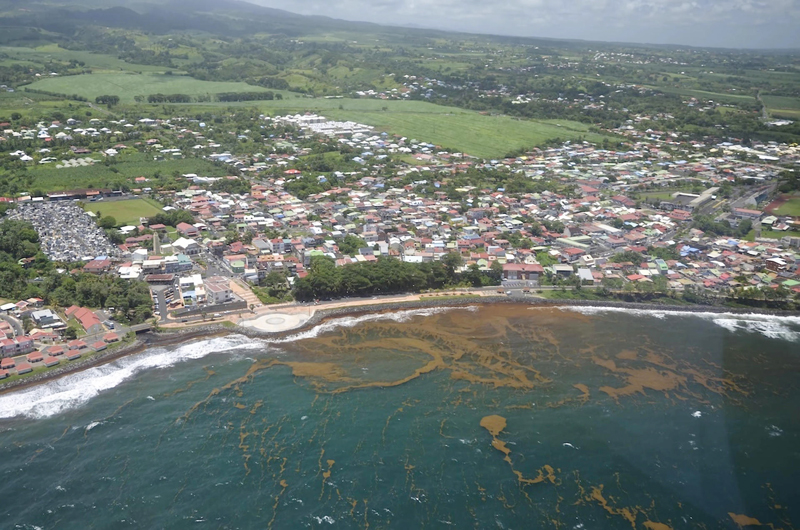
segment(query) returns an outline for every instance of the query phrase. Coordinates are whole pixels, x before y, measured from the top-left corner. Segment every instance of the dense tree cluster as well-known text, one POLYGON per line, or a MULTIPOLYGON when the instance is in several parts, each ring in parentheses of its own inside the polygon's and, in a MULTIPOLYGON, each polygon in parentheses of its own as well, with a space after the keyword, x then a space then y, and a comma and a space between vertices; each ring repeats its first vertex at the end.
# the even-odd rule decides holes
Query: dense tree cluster
POLYGON ((232 102, 255 101, 270 101, 275 99, 282 100, 282 94, 276 94, 270 91, 264 92, 239 92, 219 93, 215 95, 218 102, 232 102))
POLYGON ((692 227, 701 230, 706 233, 722 236, 732 236, 742 238, 746 236, 752 228, 752 221, 746 219, 740 222, 737 227, 733 228, 727 220, 717 221, 712 217, 707 215, 696 215, 693 219, 692 227))
POLYGON ((175 227, 182 222, 189 223, 193 223, 194 219, 190 211, 179 209, 178 209, 160 213, 155 216, 148 219, 149 225, 158 224, 175 227))
POLYGON ((120 97, 115 95, 102 95, 95 98, 95 102, 98 104, 102 104, 106 105, 110 107, 118 105, 120 101, 120 97))
POLYGON ((222 179, 212 184, 211 189, 218 191, 227 192, 227 193, 244 195, 249 193, 251 188, 251 184, 248 180, 241 178, 228 178, 226 179, 222 179))
POLYGON ((5 220, 0 223, 0 297, 12 300, 39 297, 49 304, 65 307, 77 305, 95 308, 114 307, 119 320, 124 322, 139 323, 152 316, 152 302, 147 284, 139 281, 129 281, 110 276, 98 276, 86 273, 59 273, 53 263, 40 251, 38 235, 31 224, 25 221, 5 220))
POLYGON ((193 101, 192 97, 186 94, 151 94, 147 96, 147 103, 189 103, 193 101))
POLYGON ((294 288, 295 299, 303 301, 351 296, 366 296, 407 292, 418 292, 428 289, 437 289, 457 285, 462 282, 475 286, 498 284, 502 270, 495 267, 488 273, 484 273, 475 267, 462 274, 456 273, 456 267, 460 264, 461 258, 457 253, 445 257, 442 261, 416 264, 392 258, 382 257, 374 262, 362 262, 336 267, 334 261, 327 257, 314 257, 307 276, 296 281, 294 288))

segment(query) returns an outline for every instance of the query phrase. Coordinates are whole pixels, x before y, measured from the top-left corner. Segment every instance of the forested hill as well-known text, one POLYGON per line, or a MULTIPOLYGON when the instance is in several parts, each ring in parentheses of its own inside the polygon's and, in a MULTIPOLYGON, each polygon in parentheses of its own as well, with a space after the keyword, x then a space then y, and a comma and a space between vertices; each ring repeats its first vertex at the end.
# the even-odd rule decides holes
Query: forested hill
MULTIPOLYGON (((113 0, 100 2, 85 0, 50 2, 33 2, 22 5, 18 2, 2 0, 0 4, 0 12, 4 13, 2 27, 34 27, 61 34, 70 34, 80 27, 90 25, 164 33, 179 31, 200 31, 233 37, 239 37, 256 33, 282 34, 288 36, 306 35, 324 31, 373 31, 381 26, 362 22, 353 22, 318 16, 305 16, 235 0, 209 1, 174 0, 165 2, 125 2, 113 0)), ((426 33, 436 33, 426 30, 396 28, 399 32, 426 33)))

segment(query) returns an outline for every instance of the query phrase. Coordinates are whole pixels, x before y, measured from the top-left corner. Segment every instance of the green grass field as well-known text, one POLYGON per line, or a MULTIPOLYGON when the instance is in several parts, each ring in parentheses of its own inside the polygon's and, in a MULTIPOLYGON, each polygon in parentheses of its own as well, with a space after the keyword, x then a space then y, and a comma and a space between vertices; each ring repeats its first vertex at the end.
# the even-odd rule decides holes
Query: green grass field
POLYGON ((0 53, 8 56, 6 62, 11 63, 25 62, 32 64, 54 61, 68 62, 73 60, 85 63, 86 67, 96 71, 119 71, 142 72, 163 72, 168 69, 162 66, 144 65, 129 63, 111 55, 100 54, 87 51, 71 50, 65 49, 54 44, 35 48, 0 46, 0 53))
MULTIPOLYGON (((787 236, 796 237, 800 237, 800 231, 794 231, 790 230, 784 231, 780 231, 762 230, 761 238, 768 239, 780 239, 787 236)), ((745 237, 745 240, 753 242, 755 239, 755 235, 754 231, 750 231, 745 237)))
POLYGON ((800 196, 796 196, 790 199, 779 208, 774 211, 774 214, 779 215, 800 216, 800 196))
POLYGON ((713 92, 708 91, 682 88, 656 86, 655 88, 665 93, 670 93, 694 97, 703 100, 712 100, 716 102, 739 103, 755 103, 756 100, 754 96, 744 93, 740 94, 713 92))
POLYGON ((76 94, 94 101, 98 95, 118 95, 122 103, 135 103, 135 96, 147 96, 151 94, 185 94, 193 97, 211 95, 226 92, 264 92, 266 89, 241 82, 222 82, 202 81, 186 76, 151 73, 136 74, 132 73, 98 73, 92 74, 60 77, 44 79, 27 86, 31 89, 63 94, 76 94))
MULTIPOLYGON (((332 117, 352 120, 374 126, 380 130, 439 145, 445 148, 484 158, 502 157, 509 153, 519 149, 530 148, 552 139, 575 140, 582 138, 591 142, 601 142, 605 136, 588 132, 588 126, 566 120, 535 121, 514 119, 506 116, 487 116, 476 113, 457 112, 453 113, 409 112, 364 112, 335 110, 329 113, 332 117)), ((452 109, 444 107, 437 107, 446 111, 452 109)))
POLYGON ((162 212, 162 209, 156 206, 153 202, 143 199, 131 199, 133 200, 87 202, 84 205, 84 209, 95 213, 102 217, 105 216, 111 216, 116 219, 118 226, 131 225, 138 225, 141 217, 152 217, 162 212))
MULTIPOLYGON (((153 178, 156 171, 167 177, 177 171, 181 174, 194 173, 206 176, 227 176, 225 167, 219 167, 207 161, 198 158, 172 159, 161 161, 153 161, 151 156, 141 153, 134 153, 130 155, 120 155, 117 163, 109 166, 100 163, 87 167, 65 168, 57 169, 54 164, 31 167, 24 175, 32 180, 27 190, 56 191, 83 188, 107 188, 118 189, 122 182, 136 188, 130 180, 139 176, 153 178)), ((157 185, 157 181, 150 184, 157 185)))
MULTIPOLYGON (((602 142, 605 138, 615 141, 614 137, 589 132, 587 124, 566 120, 522 120, 504 116, 491 116, 468 110, 419 101, 410 101, 366 99, 333 99, 298 97, 294 94, 281 100, 224 104, 225 108, 242 106, 255 107, 269 116, 310 112, 319 113, 331 119, 351 120, 374 126, 379 130, 431 143, 472 155, 486 158, 501 157, 520 148, 531 148, 549 139, 576 140, 582 138, 591 142, 602 142)), ((199 111, 219 109, 222 104, 189 104, 176 106, 195 108, 199 111)))
POLYGON ((766 95, 761 97, 768 108, 768 110, 774 117, 786 117, 792 119, 796 119, 800 118, 800 98, 766 95))

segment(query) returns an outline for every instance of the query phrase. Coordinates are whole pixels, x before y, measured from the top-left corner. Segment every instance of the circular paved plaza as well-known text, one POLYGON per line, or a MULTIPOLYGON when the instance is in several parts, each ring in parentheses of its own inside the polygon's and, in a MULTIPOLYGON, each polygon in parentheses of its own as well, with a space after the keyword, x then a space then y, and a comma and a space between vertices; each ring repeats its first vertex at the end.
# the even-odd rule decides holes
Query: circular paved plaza
POLYGON ((303 325, 309 318, 307 315, 298 314, 276 313, 268 313, 261 316, 241 323, 242 326, 249 327, 267 332, 281 332, 297 328, 303 325))

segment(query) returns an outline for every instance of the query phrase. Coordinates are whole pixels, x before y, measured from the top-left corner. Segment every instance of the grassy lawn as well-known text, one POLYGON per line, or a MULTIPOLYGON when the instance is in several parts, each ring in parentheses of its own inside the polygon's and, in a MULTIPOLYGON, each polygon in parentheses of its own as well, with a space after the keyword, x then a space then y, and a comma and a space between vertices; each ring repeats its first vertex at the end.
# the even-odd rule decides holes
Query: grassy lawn
POLYGON ((790 199, 774 212, 777 215, 800 216, 800 196, 796 196, 790 199))
POLYGON ((148 201, 141 199, 131 199, 133 200, 113 201, 86 202, 83 209, 97 213, 101 216, 110 216, 114 217, 120 226, 129 225, 138 225, 141 217, 152 217, 162 212, 161 208, 158 208, 148 201))
POLYGON ((101 73, 50 78, 41 80, 28 86, 32 89, 64 94, 76 94, 94 101, 98 95, 118 95, 122 103, 134 103, 135 96, 147 96, 151 94, 184 94, 195 97, 227 92, 264 92, 268 90, 241 82, 218 82, 204 81, 185 76, 153 73, 101 73))

